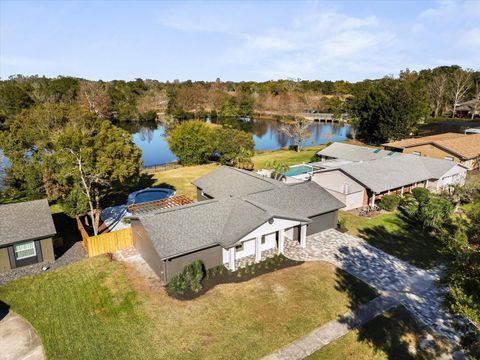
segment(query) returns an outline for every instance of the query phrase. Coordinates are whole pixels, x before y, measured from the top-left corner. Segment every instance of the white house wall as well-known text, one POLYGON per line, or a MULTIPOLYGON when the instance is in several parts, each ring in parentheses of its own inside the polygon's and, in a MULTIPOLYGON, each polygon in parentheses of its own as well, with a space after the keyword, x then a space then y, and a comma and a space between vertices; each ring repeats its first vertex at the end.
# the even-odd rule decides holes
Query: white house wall
POLYGON ((349 210, 361 207, 363 206, 365 188, 357 182, 339 170, 335 170, 333 171, 329 171, 314 173, 312 180, 327 190, 331 194, 347 206, 342 210, 349 210), (344 184, 348 185, 348 193, 346 194, 342 192, 343 183, 344 184))

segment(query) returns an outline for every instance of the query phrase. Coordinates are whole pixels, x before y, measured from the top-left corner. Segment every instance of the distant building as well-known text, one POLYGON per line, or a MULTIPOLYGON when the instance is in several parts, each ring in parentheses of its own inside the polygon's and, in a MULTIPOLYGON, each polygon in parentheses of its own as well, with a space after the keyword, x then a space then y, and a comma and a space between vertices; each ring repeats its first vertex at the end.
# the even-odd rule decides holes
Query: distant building
POLYGON ((479 168, 478 158, 480 157, 480 134, 469 135, 456 133, 445 133, 437 135, 417 138, 406 139, 383 144, 385 150, 391 150, 398 151, 403 153, 429 157, 440 159, 450 160, 463 165, 470 169, 479 168))

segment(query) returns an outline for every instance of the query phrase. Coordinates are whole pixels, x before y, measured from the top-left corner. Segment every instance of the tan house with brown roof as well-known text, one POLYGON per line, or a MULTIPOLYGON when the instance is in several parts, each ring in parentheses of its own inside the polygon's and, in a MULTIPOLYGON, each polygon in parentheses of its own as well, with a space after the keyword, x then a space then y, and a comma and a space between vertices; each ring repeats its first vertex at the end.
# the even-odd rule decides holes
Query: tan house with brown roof
POLYGON ((470 169, 478 168, 480 155, 480 134, 469 135, 454 133, 445 133, 442 134, 418 138, 406 139, 383 144, 384 149, 398 151, 403 153, 429 157, 440 159, 450 160, 463 165, 470 169))

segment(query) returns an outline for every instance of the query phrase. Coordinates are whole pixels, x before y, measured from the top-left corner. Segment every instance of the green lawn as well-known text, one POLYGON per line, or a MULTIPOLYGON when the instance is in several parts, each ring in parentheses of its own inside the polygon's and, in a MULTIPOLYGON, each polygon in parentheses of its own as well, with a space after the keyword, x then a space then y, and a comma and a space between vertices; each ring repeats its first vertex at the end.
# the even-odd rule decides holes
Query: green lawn
POLYGON ((171 170, 164 171, 152 174, 155 182, 153 186, 165 186, 174 188, 178 195, 184 194, 195 200, 196 198, 196 188, 190 183, 195 179, 213 170, 219 166, 215 164, 209 164, 205 165, 202 165, 183 167, 171 170))
POLYGON ((51 359, 194 359, 202 358, 253 359, 270 353, 375 296, 375 292, 364 284, 326 263, 312 262, 262 275, 245 282, 218 285, 195 300, 177 300, 166 295, 165 289, 125 264, 109 260, 105 255, 85 260, 55 271, 15 281, 0 288, 0 299, 32 324, 41 337, 47 357, 51 359))
POLYGON ((381 249, 386 252, 421 268, 430 268, 438 264, 442 260, 439 251, 441 247, 440 240, 432 236, 407 219, 398 212, 379 215, 372 218, 364 217, 360 217, 349 212, 339 212, 340 218, 346 219, 348 232, 353 235, 364 239, 371 244, 381 249))
POLYGON ((269 151, 257 153, 252 157, 256 170, 263 168, 265 168, 268 162, 276 160, 284 163, 287 165, 293 165, 303 163, 308 163, 311 159, 317 152, 325 147, 325 145, 318 146, 314 146, 305 148, 299 152, 294 151, 290 150, 285 150, 269 151))
MULTIPOLYGON (((351 332, 334 342, 327 345, 307 358, 309 360, 342 360, 346 359, 351 360, 362 360, 373 359, 377 360, 396 359, 435 359, 434 355, 423 350, 419 346, 418 339, 427 334, 425 328, 403 308, 399 307, 380 316, 372 320, 363 326, 351 332)), ((437 351, 441 352, 444 346, 441 342, 437 341, 437 351)))

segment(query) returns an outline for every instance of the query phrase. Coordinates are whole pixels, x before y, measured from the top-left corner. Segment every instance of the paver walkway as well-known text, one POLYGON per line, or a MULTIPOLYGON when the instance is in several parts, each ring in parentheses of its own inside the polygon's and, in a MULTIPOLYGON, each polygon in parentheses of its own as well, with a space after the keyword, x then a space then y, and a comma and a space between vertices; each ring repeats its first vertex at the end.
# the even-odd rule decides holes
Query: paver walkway
POLYGON ((304 261, 327 261, 355 276, 378 290, 381 294, 393 297, 422 322, 453 345, 459 344, 459 334, 453 329, 454 317, 443 308, 443 301, 446 290, 438 284, 442 269, 423 270, 384 252, 360 239, 334 230, 328 230, 308 237, 306 249, 302 248, 295 242, 286 240, 285 256, 295 260, 304 261))
POLYGON ((380 296, 361 306, 357 309, 344 315, 338 319, 330 322, 316 329, 307 335, 301 338, 289 345, 264 358, 264 360, 282 360, 289 359, 293 360, 302 359, 318 350, 322 347, 343 336, 353 329, 364 324, 370 320, 376 317, 398 305, 398 301, 392 297, 380 296))
POLYGON ((0 320, 0 360, 43 360, 44 358, 42 347, 40 340, 34 329, 28 322, 18 315, 10 312, 0 320))

